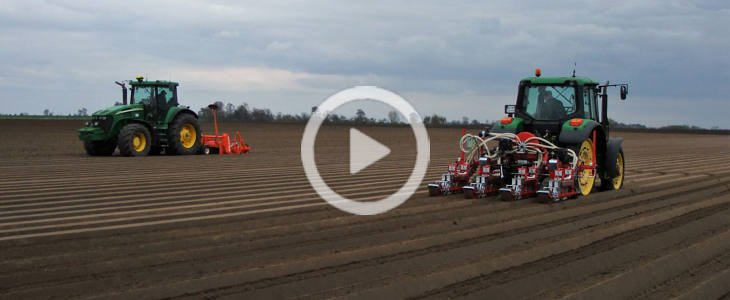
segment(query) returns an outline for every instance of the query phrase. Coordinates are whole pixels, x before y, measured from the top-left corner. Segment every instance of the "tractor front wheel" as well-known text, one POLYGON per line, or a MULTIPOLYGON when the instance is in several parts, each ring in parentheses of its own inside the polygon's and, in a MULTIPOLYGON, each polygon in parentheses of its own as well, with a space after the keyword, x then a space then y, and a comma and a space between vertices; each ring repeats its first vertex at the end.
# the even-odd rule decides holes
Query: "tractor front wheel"
POLYGON ((168 150, 170 154, 190 155, 199 153, 201 145, 201 133, 197 118, 190 114, 181 114, 174 119, 171 123, 168 132, 168 138, 169 146, 168 150))
POLYGON ((150 152, 152 142, 149 130, 144 125, 133 123, 123 127, 119 134, 118 141, 118 147, 122 156, 146 156, 150 152))
POLYGON ((621 149, 617 155, 616 164, 616 176, 612 178, 610 177, 601 177, 601 190, 616 190, 620 189, 623 185, 624 181, 624 167, 625 167, 623 150, 621 149))
POLYGON ((108 156, 112 155, 116 148, 116 143, 113 139, 110 141, 84 141, 84 148, 87 154, 93 156, 108 156))

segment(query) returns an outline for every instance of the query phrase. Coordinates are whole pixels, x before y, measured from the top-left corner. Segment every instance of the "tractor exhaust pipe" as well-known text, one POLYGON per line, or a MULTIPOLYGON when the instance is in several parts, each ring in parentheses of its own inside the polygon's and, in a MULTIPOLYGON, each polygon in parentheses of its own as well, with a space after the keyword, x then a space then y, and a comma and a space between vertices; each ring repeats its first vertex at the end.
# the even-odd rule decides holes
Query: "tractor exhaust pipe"
POLYGON ((117 81, 114 82, 122 88, 122 101, 123 105, 127 105, 127 92, 126 85, 125 83, 121 83, 117 81))

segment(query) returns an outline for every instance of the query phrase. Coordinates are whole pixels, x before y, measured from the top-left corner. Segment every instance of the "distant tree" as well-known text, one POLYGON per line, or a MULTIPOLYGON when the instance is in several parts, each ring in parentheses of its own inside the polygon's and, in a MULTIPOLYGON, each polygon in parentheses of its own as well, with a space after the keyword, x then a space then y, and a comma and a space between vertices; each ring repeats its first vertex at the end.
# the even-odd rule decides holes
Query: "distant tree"
POLYGON ((255 122, 270 122, 274 120, 274 116, 270 110, 268 109, 263 109, 253 108, 251 114, 251 120, 255 122))
POLYGON ((356 112, 356 116, 354 120, 357 123, 364 123, 367 121, 366 116, 366 114, 363 109, 358 109, 356 112))
POLYGON ((88 113, 86 108, 82 108, 77 111, 77 116, 88 116, 88 113))
POLYGON ((249 105, 245 103, 243 104, 238 106, 233 113, 233 118, 238 121, 245 122, 249 121, 250 119, 250 114, 248 106, 249 105))
POLYGON ((432 127, 444 127, 447 125, 447 121, 445 117, 434 114, 435 115, 424 117, 423 121, 425 126, 432 127))
POLYGON ((230 120, 233 118, 235 107, 232 103, 227 103, 225 106, 223 115, 223 119, 230 120))
POLYGON ((45 109, 43 112, 44 117, 45 116, 48 116, 52 115, 52 114, 49 109, 45 109))
POLYGON ((464 125, 468 125, 469 123, 469 118, 465 116, 464 117, 463 115, 461 124, 464 125))
POLYGON ((393 110, 388 113, 388 118, 391 124, 401 123, 400 122, 400 118, 398 112, 394 110, 393 110))

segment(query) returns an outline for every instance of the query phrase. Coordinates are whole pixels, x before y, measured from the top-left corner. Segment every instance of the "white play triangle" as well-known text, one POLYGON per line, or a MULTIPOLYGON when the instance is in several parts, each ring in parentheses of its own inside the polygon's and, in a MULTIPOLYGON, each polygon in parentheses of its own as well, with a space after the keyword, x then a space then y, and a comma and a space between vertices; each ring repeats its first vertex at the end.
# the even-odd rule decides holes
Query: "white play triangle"
POLYGON ((386 146, 358 130, 354 128, 350 128, 350 174, 355 174, 366 168, 391 153, 391 150, 386 146))

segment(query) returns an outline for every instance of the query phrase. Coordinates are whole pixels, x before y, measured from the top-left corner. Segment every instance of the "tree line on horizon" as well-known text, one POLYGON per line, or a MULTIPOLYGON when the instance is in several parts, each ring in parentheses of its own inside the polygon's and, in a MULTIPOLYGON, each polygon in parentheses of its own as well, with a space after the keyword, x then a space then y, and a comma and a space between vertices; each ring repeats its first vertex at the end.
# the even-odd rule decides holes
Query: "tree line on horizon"
MULTIPOLYGON (((220 101, 213 103, 217 107, 216 112, 219 121, 230 122, 271 123, 306 123, 309 119, 311 113, 290 114, 274 113, 269 109, 250 107, 246 102, 237 106, 230 103, 225 104, 220 101)), ((386 118, 380 118, 368 117, 367 113, 362 109, 357 109, 354 115, 349 117, 341 114, 328 114, 324 124, 361 125, 394 126, 403 126, 407 125, 405 121, 401 119, 399 114, 395 111, 390 111, 386 118)), ((433 114, 423 118, 424 124, 428 127, 454 127, 458 126, 467 127, 484 127, 491 123, 487 120, 481 122, 475 119, 470 119, 464 116, 461 121, 453 120, 448 120, 443 116, 433 114)), ((207 107, 201 107, 198 112, 199 118, 204 121, 212 121, 213 117, 213 112, 207 107)), ((312 107, 312 112, 316 111, 316 107, 312 107)))
MULTIPOLYGON (((237 105, 215 101, 219 121, 230 122, 259 123, 306 123, 309 119, 311 113, 290 114, 274 113, 269 109, 251 107, 246 103, 237 105)), ((396 111, 390 111, 386 118, 378 118, 368 117, 364 109, 358 109, 352 117, 339 114, 329 114, 324 124, 395 126, 407 126, 406 122, 402 120, 396 111)), ((491 126, 494 121, 487 120, 481 121, 464 117, 460 120, 449 120, 445 117, 437 114, 423 116, 423 123, 428 127, 442 128, 451 127, 482 128, 491 126)), ((730 129, 720 129, 718 125, 708 128, 692 125, 671 125, 659 127, 651 127, 637 123, 623 123, 609 118, 609 123, 612 128, 620 129, 643 130, 690 131, 711 131, 726 132, 730 129)), ((0 114, 1 118, 56 118, 63 119, 84 118, 90 115, 87 109, 82 106, 76 113, 62 114, 56 114, 48 109, 44 110, 42 114, 19 113, 15 114, 0 114)), ((208 107, 201 107, 198 112, 199 118, 203 121, 212 121, 213 113, 208 107)), ((312 108, 312 112, 316 110, 316 106, 312 108)), ((122 105, 118 101, 115 105, 122 105)))

